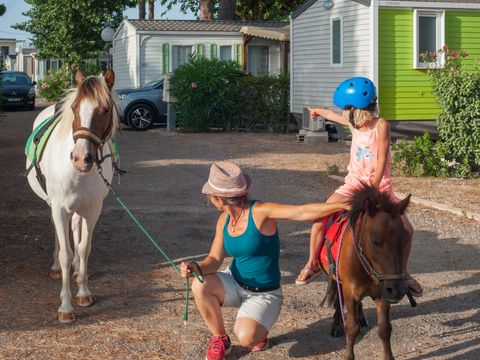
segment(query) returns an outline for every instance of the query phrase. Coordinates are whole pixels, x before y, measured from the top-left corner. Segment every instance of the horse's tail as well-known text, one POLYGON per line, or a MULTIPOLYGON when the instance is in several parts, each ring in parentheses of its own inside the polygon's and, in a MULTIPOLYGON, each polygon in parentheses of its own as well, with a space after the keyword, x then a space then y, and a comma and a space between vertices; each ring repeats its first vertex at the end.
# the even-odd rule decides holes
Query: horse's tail
POLYGON ((328 308, 329 307, 333 307, 335 308, 338 301, 337 283, 336 282, 332 277, 329 277, 327 290, 325 295, 323 299, 320 304, 320 306, 324 306, 326 302, 328 308))

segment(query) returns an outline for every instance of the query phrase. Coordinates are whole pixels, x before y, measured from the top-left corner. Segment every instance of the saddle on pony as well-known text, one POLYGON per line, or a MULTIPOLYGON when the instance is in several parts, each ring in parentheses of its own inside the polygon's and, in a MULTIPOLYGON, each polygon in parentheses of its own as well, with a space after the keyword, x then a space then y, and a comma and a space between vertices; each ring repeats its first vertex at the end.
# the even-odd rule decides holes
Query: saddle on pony
POLYGON ((332 265, 334 268, 339 255, 341 239, 348 223, 348 218, 345 211, 339 211, 323 219, 323 224, 325 231, 324 240, 319 252, 319 260, 324 269, 329 269, 332 265))

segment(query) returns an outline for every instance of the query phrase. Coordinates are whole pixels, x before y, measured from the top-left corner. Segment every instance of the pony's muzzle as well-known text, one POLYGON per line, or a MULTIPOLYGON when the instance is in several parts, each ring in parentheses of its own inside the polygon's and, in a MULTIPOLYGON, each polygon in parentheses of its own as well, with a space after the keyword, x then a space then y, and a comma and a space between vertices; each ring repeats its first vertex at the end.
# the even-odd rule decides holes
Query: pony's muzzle
POLYGON ((381 286, 381 296, 386 302, 391 303, 397 303, 406 295, 407 289, 404 283, 404 281, 400 280, 383 280, 381 286))
POLYGON ((88 153, 83 153, 79 154, 74 151, 73 150, 70 154, 70 160, 71 158, 73 164, 76 169, 82 172, 88 172, 92 169, 94 162, 94 160, 92 154, 87 152, 88 153))

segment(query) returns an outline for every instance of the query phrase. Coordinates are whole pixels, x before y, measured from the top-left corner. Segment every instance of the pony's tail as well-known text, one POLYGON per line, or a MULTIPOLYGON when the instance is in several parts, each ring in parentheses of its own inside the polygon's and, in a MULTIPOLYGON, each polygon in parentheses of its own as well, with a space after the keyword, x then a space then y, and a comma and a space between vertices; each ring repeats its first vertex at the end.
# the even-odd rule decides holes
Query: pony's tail
POLYGON ((327 307, 331 307, 335 308, 338 301, 337 282, 330 277, 328 283, 328 285, 325 296, 321 303, 320 302, 320 306, 324 306, 326 302, 327 307))

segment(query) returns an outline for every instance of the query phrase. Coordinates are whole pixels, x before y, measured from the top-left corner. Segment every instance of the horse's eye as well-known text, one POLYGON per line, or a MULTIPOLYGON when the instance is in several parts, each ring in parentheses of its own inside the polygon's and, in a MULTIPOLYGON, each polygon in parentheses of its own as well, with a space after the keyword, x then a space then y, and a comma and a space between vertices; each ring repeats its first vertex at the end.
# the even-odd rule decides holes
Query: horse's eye
POLYGON ((374 235, 372 238, 374 245, 380 247, 382 244, 382 242, 378 240, 378 237, 377 239, 374 235))

